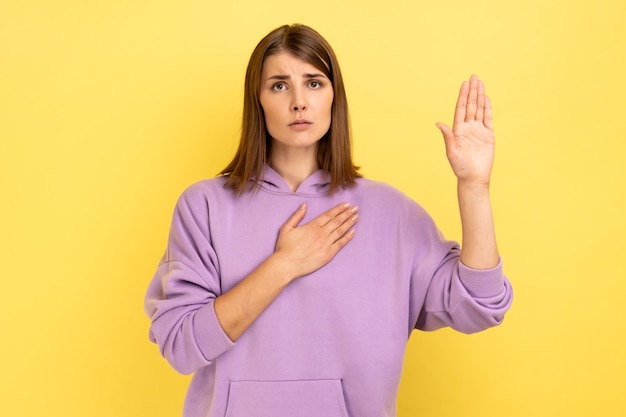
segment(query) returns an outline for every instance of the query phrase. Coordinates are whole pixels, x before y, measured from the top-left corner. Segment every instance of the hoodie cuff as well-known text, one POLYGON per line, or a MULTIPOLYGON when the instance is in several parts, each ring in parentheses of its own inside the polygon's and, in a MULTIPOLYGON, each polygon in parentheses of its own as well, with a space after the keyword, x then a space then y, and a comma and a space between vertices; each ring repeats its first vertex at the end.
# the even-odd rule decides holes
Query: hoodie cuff
POLYGON ((459 277, 464 286, 472 297, 485 298, 496 296, 502 293, 505 289, 505 277, 503 271, 502 258, 500 258, 498 265, 491 269, 481 270, 470 268, 459 261, 459 277))
POLYGON ((208 361, 212 361, 235 345, 226 334, 218 321, 214 308, 214 302, 213 300, 196 312, 194 319, 194 332, 197 344, 201 352, 208 361))

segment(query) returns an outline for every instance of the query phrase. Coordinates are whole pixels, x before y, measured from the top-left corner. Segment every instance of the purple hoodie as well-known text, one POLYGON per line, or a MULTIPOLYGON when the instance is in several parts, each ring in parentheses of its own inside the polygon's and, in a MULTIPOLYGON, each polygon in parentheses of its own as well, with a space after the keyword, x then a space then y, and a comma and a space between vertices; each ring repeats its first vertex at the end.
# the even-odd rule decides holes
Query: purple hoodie
POLYGON ((473 270, 461 264, 458 244, 444 239, 425 209, 392 187, 366 179, 357 179, 357 186, 328 195, 329 178, 319 170, 305 180, 294 193, 277 173, 267 166, 258 190, 238 196, 224 187, 225 177, 210 179, 192 185, 181 195, 174 213, 167 249, 146 294, 145 308, 152 321, 149 339, 159 345, 162 355, 181 373, 194 373, 185 402, 184 417, 376 417, 396 415, 396 399, 406 344, 412 329, 431 330, 446 326, 469 334, 500 324, 512 300, 512 289, 500 266, 490 270, 473 270), (215 315, 213 300, 236 284, 273 253, 279 229, 302 202, 309 206, 303 224, 342 201, 359 206, 359 218, 354 239, 326 266, 291 283, 234 344, 225 334, 215 315))

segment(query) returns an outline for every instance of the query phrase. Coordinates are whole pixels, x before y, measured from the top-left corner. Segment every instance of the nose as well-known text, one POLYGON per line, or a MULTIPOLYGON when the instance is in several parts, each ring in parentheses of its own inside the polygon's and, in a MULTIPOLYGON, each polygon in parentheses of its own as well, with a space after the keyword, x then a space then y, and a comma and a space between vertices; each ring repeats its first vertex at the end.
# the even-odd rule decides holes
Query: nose
POLYGON ((307 109, 307 105, 306 100, 304 96, 304 92, 297 88, 294 88, 292 100, 292 110, 295 111, 302 111, 307 109))

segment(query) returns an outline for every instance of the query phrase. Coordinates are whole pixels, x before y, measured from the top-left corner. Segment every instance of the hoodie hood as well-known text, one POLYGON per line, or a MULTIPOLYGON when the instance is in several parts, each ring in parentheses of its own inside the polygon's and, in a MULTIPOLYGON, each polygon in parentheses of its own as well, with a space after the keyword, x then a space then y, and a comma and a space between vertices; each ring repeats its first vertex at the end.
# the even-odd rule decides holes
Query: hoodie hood
POLYGON ((330 175, 321 169, 315 172, 305 179, 293 193, 284 178, 268 165, 266 165, 262 174, 261 180, 259 182, 259 186, 261 190, 276 194, 289 194, 313 196, 322 196, 328 194, 330 183, 330 175))

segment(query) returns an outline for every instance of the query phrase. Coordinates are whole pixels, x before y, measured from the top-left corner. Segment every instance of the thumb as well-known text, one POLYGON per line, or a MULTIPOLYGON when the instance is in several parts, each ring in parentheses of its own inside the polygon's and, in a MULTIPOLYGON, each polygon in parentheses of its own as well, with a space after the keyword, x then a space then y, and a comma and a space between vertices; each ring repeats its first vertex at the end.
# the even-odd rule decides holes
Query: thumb
POLYGON ((297 227, 304 217, 306 213, 306 204, 302 203, 298 208, 289 218, 283 226, 284 228, 288 229, 292 229, 297 227))
POLYGON ((444 140, 446 144, 451 143, 454 138, 454 134, 451 128, 446 125, 442 123, 436 123, 437 129, 438 127, 441 132, 444 140))

